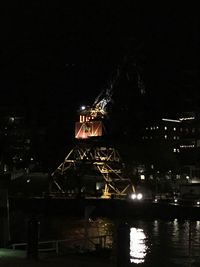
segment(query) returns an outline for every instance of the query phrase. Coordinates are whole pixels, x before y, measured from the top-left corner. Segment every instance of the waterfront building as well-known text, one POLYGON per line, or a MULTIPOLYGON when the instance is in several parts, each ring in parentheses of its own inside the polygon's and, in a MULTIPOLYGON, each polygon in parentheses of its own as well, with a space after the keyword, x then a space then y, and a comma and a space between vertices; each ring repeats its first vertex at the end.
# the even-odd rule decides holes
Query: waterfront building
POLYGON ((11 173, 12 178, 14 179, 20 176, 33 170, 38 162, 36 148, 36 140, 40 140, 42 135, 40 129, 35 131, 28 120, 27 116, 23 112, 18 110, 14 110, 14 108, 7 107, 7 109, 2 110, 0 118, 0 142, 1 146, 0 165, 0 170, 1 174, 11 173))
POLYGON ((184 175, 188 179, 195 179, 200 177, 200 170, 199 166, 200 154, 200 125, 199 114, 196 112, 182 112, 173 119, 169 118, 164 118, 147 123, 144 128, 142 138, 144 146, 152 150, 150 154, 152 157, 152 161, 151 165, 159 165, 158 160, 162 166, 161 161, 166 162, 164 161, 169 161, 165 165, 169 167, 169 170, 175 169, 173 170, 177 172, 177 175, 184 175))

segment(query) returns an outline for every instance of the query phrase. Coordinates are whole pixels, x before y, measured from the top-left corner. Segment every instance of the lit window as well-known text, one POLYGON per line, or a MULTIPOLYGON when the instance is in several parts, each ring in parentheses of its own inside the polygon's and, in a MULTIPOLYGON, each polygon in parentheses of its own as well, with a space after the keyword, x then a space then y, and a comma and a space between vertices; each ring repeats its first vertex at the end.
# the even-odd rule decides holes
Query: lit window
POLYGON ((173 130, 176 131, 176 127, 174 127, 173 130))
POLYGON ((167 139, 167 135, 165 135, 164 138, 167 139))
POLYGON ((157 129, 159 129, 158 125, 156 128, 157 129))
POLYGON ((154 127, 150 127, 151 131, 153 128, 154 127))
POLYGON ((180 148, 194 148, 194 145, 181 145, 180 148))
POLYGON ((9 120, 10 122, 14 122, 15 118, 14 117, 10 117, 9 120))
POLYGON ((174 147, 173 152, 176 152, 176 148, 175 149, 174 147))
POLYGON ((174 136, 173 139, 176 140, 176 136, 174 136))
POLYGON ((167 130, 167 127, 165 125, 164 129, 167 130))
POLYGON ((140 176, 141 180, 145 180, 145 175, 141 174, 140 176))

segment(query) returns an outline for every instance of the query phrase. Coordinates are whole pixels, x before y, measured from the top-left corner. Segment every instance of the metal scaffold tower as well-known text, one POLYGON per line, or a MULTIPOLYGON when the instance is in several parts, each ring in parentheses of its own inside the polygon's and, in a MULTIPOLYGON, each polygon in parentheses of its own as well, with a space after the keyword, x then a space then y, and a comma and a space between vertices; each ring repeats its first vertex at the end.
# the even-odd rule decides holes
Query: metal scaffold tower
POLYGON ((98 141, 103 133, 103 120, 107 114, 107 104, 112 101, 113 88, 120 75, 120 69, 118 68, 114 76, 107 89, 103 90, 97 97, 91 106, 81 107, 79 111, 79 120, 75 124, 75 138, 80 142, 68 154, 63 161, 52 174, 51 184, 50 189, 51 193, 71 194, 72 192, 76 195, 77 194, 85 193, 86 195, 92 192, 95 194, 104 198, 119 197, 123 197, 129 194, 135 193, 134 185, 126 173, 125 163, 123 163, 117 150, 109 146, 101 146, 98 141), (87 186, 92 184, 93 190, 87 186))
MULTIPOLYGON (((121 159, 119 154, 117 150, 113 148, 109 147, 104 147, 85 145, 80 145, 74 147, 69 153, 64 160, 58 167, 52 175, 54 184, 58 191, 62 193, 66 193, 67 188, 65 188, 65 179, 69 179, 72 169, 74 174, 75 172, 83 176, 89 173, 94 173, 94 171, 99 174, 98 182, 101 182, 101 188, 97 188, 102 191, 101 197, 105 198, 109 198, 114 196, 118 197, 122 197, 127 195, 127 194, 135 192, 134 187, 130 179, 125 176, 125 166, 121 159)), ((83 181, 77 181, 81 184, 82 188, 76 188, 81 192, 84 187, 83 181)), ((71 175, 76 179, 78 180, 77 176, 71 175)))

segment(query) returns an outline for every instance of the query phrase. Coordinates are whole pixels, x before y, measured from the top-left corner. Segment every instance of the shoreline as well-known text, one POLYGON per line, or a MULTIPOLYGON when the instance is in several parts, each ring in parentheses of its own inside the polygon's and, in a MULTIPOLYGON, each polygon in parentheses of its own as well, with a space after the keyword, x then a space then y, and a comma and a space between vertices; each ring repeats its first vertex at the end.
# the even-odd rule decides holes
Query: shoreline
POLYGON ((146 219, 152 218, 153 219, 189 219, 200 220, 200 207, 196 205, 187 205, 179 204, 171 202, 171 203, 163 201, 164 202, 142 201, 121 200, 117 199, 72 199, 50 198, 9 198, 9 206, 10 212, 17 210, 20 210, 26 213, 34 213, 32 214, 42 213, 50 215, 59 214, 68 214, 74 216, 80 216, 84 218, 89 211, 89 216, 97 216, 120 219, 121 218, 133 219, 137 218, 146 219))

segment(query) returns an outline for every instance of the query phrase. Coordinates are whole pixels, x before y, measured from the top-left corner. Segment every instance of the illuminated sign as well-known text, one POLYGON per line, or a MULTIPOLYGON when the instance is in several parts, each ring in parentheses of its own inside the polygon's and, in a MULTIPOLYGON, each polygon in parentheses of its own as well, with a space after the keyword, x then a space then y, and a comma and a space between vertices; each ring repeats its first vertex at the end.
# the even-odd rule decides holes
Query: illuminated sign
POLYGON ((90 121, 88 122, 76 122, 75 127, 75 138, 80 139, 86 139, 91 137, 95 137, 102 136, 102 122, 100 121, 90 121))

